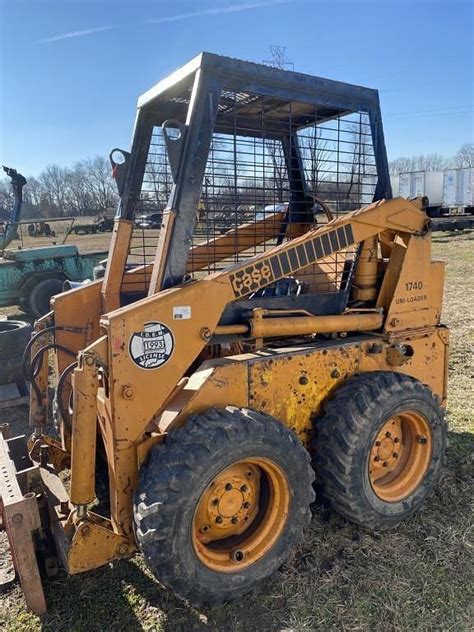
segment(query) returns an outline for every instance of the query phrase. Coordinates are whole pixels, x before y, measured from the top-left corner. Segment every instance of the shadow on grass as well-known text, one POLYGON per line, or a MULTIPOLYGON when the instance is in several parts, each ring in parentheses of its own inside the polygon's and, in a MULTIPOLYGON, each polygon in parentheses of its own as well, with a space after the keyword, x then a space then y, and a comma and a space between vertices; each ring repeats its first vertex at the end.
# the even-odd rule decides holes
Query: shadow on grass
POLYGON ((64 575, 48 584, 46 596, 49 612, 42 620, 42 629, 46 631, 71 630, 126 630, 131 632, 146 629, 175 629, 176 615, 179 614, 179 620, 191 627, 199 626, 199 614, 175 598, 170 591, 163 588, 139 566, 135 559, 122 561, 82 576, 68 577, 64 575), (168 628, 168 616, 171 624, 168 628))
POLYGON ((117 630, 165 630, 276 630, 285 627, 311 625, 310 629, 348 625, 352 619, 367 629, 383 619, 385 599, 389 598, 391 610, 400 600, 399 626, 411 630, 410 621, 428 627, 444 616, 447 626, 462 617, 465 599, 462 590, 465 563, 459 553, 459 536, 465 529, 468 512, 467 486, 473 481, 470 463, 474 449, 474 434, 450 432, 446 472, 422 512, 385 534, 372 534, 334 515, 321 505, 315 506, 315 516, 305 539, 292 562, 242 600, 214 609, 200 612, 178 599, 154 579, 140 556, 82 575, 69 577, 64 574, 48 582, 46 588, 49 611, 42 621, 44 631, 117 630), (436 614, 438 584, 451 583, 456 571, 461 582, 446 610, 436 614), (421 580, 430 591, 424 597, 428 604, 432 597, 434 606, 421 616, 417 600, 408 605, 405 601, 421 580), (391 564, 386 556, 390 546, 393 565, 391 585, 374 592, 375 577, 391 564), (403 592, 409 587, 408 597, 403 592))

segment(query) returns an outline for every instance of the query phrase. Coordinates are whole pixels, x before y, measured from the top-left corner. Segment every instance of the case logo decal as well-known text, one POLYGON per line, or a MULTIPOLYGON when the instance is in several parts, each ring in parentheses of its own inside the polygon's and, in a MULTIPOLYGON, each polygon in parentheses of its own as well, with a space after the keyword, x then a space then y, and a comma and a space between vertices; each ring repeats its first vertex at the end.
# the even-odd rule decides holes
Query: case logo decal
POLYGON ((129 345, 129 352, 132 359, 137 366, 144 369, 155 369, 164 365, 172 355, 174 350, 174 337, 171 331, 165 324, 156 321, 144 323, 144 330, 139 332, 135 332, 131 337, 129 345))
POLYGON ((277 254, 241 269, 237 264, 236 271, 228 275, 236 298, 241 298, 280 279, 293 274, 299 270, 354 243, 354 238, 351 225, 347 224, 315 238, 306 240, 298 245, 286 248, 277 254))

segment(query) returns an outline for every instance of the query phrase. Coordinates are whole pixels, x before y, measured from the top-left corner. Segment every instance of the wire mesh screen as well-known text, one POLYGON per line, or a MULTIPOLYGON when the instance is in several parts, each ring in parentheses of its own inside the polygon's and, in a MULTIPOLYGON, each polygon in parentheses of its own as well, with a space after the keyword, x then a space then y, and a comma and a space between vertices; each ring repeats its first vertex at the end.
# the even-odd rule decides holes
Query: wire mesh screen
MULTIPOLYGON (((223 91, 204 176, 188 264, 188 274, 195 278, 243 262, 327 221, 317 200, 321 200, 329 206, 334 216, 353 210, 371 202, 375 191, 377 176, 369 121, 364 113, 318 109, 314 106, 241 92, 223 91)), ((155 253, 161 217, 171 192, 172 182, 163 135, 160 128, 156 126, 150 145, 141 194, 135 215, 135 227, 128 263, 135 265, 150 263, 155 253)), ((288 292, 330 292, 340 290, 355 257, 355 250, 348 248, 302 271, 288 292)))
MULTIPOLYGON (((327 204, 335 216, 372 202, 377 176, 369 122, 365 114, 341 112, 331 119, 314 107, 241 93, 224 92, 208 159, 190 260, 190 269, 210 273, 247 260, 285 241, 327 221, 317 200, 327 204)), ((299 273, 295 283, 275 288, 279 292, 333 292, 341 289, 355 258, 355 248, 348 248, 299 273)))
POLYGON ((209 273, 222 269, 250 258, 277 244, 283 237, 282 221, 287 210, 290 196, 290 186, 287 172, 283 165, 283 150, 281 141, 243 134, 247 131, 231 126, 228 130, 214 133, 207 163, 197 221, 190 258, 190 268, 209 273), (245 234, 238 234, 237 228, 246 224, 245 234), (281 168, 276 167, 277 161, 281 168))
MULTIPOLYGON (((353 210, 372 202, 377 182, 377 174, 370 126, 367 114, 358 112, 339 116, 333 119, 316 122, 298 131, 298 141, 304 165, 305 181, 312 194, 326 201, 336 215, 353 210)), ((318 120, 317 110, 314 121, 318 120)))
POLYGON ((129 264, 138 264, 152 263, 155 253, 156 245, 161 225, 163 211, 166 207, 173 186, 173 182, 168 162, 163 134, 161 127, 155 126, 153 132, 150 145, 142 184, 140 197, 135 208, 134 221, 134 228, 129 256, 129 264))

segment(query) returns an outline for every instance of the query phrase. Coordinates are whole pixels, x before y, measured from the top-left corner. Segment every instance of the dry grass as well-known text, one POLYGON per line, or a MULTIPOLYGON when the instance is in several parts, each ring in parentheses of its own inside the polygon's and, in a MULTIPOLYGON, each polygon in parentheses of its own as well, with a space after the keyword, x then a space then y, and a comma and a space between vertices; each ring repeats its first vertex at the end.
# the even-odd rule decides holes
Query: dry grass
MULTIPOLYGON (((9 247, 10 249, 25 248, 35 248, 45 246, 58 245, 62 244, 71 225, 70 221, 50 222, 50 228, 56 232, 55 238, 42 236, 38 237, 30 237, 27 233, 27 226, 22 224, 21 233, 21 240, 14 240, 9 247)), ((106 232, 89 235, 79 235, 71 234, 67 237, 66 244, 76 244, 81 252, 108 251, 111 236, 111 232, 106 232)), ((92 224, 95 217, 76 218, 75 225, 84 224, 92 224)))
MULTIPOLYGON (((155 581, 139 556, 81 576, 68 577, 64 574, 46 584, 49 613, 42 621, 27 612, 18 584, 10 588, 2 595, 0 628, 13 631, 48 630, 54 631, 111 630, 231 630, 279 630, 473 630, 474 622, 469 607, 473 600, 472 525, 474 414, 473 390, 474 370, 472 366, 474 335, 472 315, 473 295, 472 286, 474 237, 467 235, 446 236, 435 235, 434 254, 448 261, 444 319, 452 328, 452 348, 449 368, 450 386, 448 420, 450 429, 447 467, 434 495, 420 513, 393 531, 383 534, 365 532, 319 506, 303 541, 291 563, 239 602, 209 611, 201 612, 186 606, 155 581)), ((26 420, 26 410, 14 411, 16 423, 26 420)))

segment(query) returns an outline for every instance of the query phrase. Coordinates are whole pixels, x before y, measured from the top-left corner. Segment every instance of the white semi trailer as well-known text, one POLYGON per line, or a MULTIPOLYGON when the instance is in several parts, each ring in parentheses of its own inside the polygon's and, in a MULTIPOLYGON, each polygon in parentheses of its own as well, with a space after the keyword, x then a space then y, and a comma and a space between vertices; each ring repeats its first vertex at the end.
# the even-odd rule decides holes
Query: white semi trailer
POLYGON ((393 195, 408 198, 422 197, 426 198, 426 211, 432 217, 441 217, 451 215, 474 215, 474 168, 459 168, 440 171, 419 171, 402 173, 391 178, 393 195))

